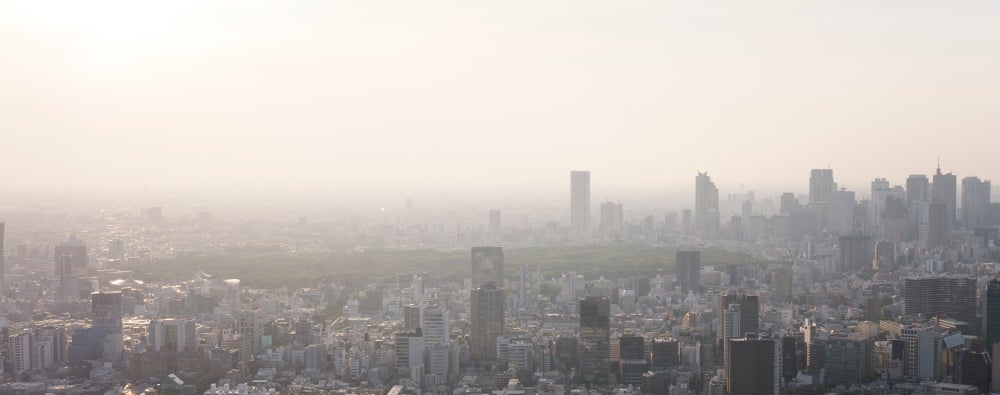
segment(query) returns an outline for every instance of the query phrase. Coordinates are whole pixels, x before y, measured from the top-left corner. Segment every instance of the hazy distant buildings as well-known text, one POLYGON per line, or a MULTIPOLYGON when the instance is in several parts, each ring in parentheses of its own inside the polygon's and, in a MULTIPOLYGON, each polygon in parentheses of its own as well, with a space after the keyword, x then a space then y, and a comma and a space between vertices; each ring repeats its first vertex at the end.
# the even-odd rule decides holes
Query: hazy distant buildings
POLYGON ((906 203, 930 201, 931 199, 930 185, 927 176, 922 174, 913 174, 908 177, 906 183, 906 203))
POLYGON ((504 283, 504 257, 502 247, 471 247, 471 275, 473 288, 487 281, 492 281, 499 286, 502 287, 504 283))
POLYGON ((472 327, 469 346, 470 358, 475 361, 486 361, 493 362, 497 357, 496 338, 502 335, 505 325, 504 319, 505 301, 503 288, 497 288, 494 282, 488 280, 486 283, 472 290, 471 297, 471 321, 472 327))
POLYGON ((714 237, 718 234, 720 222, 719 201, 718 190, 715 184, 711 180, 707 173, 699 173, 696 178, 695 213, 694 212, 695 227, 695 231, 701 235, 707 237, 714 237))
POLYGON ((4 295, 6 291, 5 281, 6 273, 6 261, 5 238, 5 222, 0 222, 0 296, 4 295))
POLYGON ((679 251, 676 255, 675 274, 677 283, 681 287, 681 291, 685 294, 692 292, 697 293, 701 291, 701 287, 700 276, 701 272, 700 251, 679 251))
POLYGON ((64 257, 69 256, 75 273, 82 273, 86 272, 89 260, 86 246, 80 245, 73 245, 65 244, 55 246, 53 250, 55 262, 59 262, 64 257))
POLYGON ((606 237, 620 235, 624 227, 623 210, 623 206, 621 202, 617 203, 608 201, 601 204, 600 208, 601 218, 599 229, 601 234, 606 237))
POLYGON ((990 205, 991 182, 987 180, 981 180, 977 177, 967 177, 962 179, 962 224, 964 228, 970 231, 987 226, 987 216, 990 205))
POLYGON ((590 207, 591 203, 590 194, 591 190, 590 185, 590 171, 571 171, 571 229, 576 232, 584 232, 590 230, 590 207))
POLYGON ((118 291, 107 291, 103 292, 95 292, 91 294, 92 310, 93 318, 92 327, 101 330, 104 334, 116 333, 120 334, 123 330, 122 323, 122 293, 118 291))
POLYGON ((809 203, 822 202, 831 202, 837 189, 837 185, 834 181, 833 173, 833 169, 812 169, 810 174, 809 189, 809 203))
POLYGON ((579 322, 580 330, 578 359, 579 357, 579 373, 581 381, 588 384, 603 385, 608 383, 610 372, 609 362, 610 354, 610 300, 606 297, 587 297, 579 300, 579 322))
POLYGON ((946 225, 947 227, 946 232, 950 232, 956 221, 957 191, 957 177, 951 173, 943 174, 939 165, 933 178, 931 201, 941 203, 945 205, 946 225))
POLYGON ((859 234, 842 235, 838 239, 838 261, 837 270, 841 272, 855 272, 862 269, 873 267, 874 253, 874 244, 871 236, 859 234))

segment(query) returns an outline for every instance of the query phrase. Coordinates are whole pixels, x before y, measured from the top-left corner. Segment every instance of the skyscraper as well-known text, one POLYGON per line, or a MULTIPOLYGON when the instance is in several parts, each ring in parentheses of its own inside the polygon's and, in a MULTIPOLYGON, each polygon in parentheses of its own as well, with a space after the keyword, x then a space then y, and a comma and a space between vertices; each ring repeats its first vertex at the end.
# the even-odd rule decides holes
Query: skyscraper
POLYGON ((962 179, 962 224, 964 228, 970 231, 987 226, 987 215, 990 205, 991 184, 989 180, 981 180, 977 177, 967 177, 962 179))
POLYGON ((472 330, 470 336, 470 359, 477 361, 493 361, 497 358, 496 349, 496 339, 503 334, 505 325, 504 320, 505 299, 503 289, 497 287, 493 281, 488 281, 481 286, 474 289, 471 294, 471 318, 472 330))
POLYGON ((920 174, 913 174, 908 177, 906 183, 906 199, 907 203, 916 202, 930 201, 931 200, 929 180, 926 175, 920 174))
POLYGON ((122 293, 119 291, 104 291, 102 292, 95 292, 91 294, 93 320, 92 327, 99 329, 105 334, 114 333, 121 334, 123 330, 122 323, 122 293))
POLYGON ((833 169, 812 169, 810 177, 810 186, 809 203, 820 202, 829 202, 833 201, 834 195, 837 189, 837 185, 834 181, 833 173, 833 169))
POLYGON ((86 246, 80 245, 71 245, 68 244, 64 245, 58 245, 54 247, 54 257, 56 262, 59 262, 62 257, 67 256, 71 256, 73 265, 75 273, 82 273, 86 271, 89 259, 86 246))
POLYGON ((718 234, 720 219, 718 190, 708 174, 699 172, 696 178, 695 214, 694 212, 695 230, 701 235, 707 237, 713 237, 718 234))
POLYGON ((718 332, 720 339, 719 345, 724 350, 726 343, 725 333, 728 326, 733 337, 743 337, 749 334, 754 334, 758 333, 759 327, 759 320, 760 306, 758 296, 750 294, 726 293, 719 296, 720 304, 719 310, 722 314, 719 321, 720 326, 718 332), (727 322, 725 312, 727 311, 738 311, 739 323, 731 322, 727 322), (732 308, 735 304, 739 308, 732 308))
POLYGON ((988 282, 985 305, 986 311, 984 319, 986 323, 986 350, 992 350, 994 344, 1000 341, 1000 280, 994 279, 988 282))
POLYGON ((601 220, 599 225, 600 233, 605 236, 610 236, 618 234, 622 231, 624 226, 623 221, 623 206, 621 202, 617 203, 610 201, 600 204, 601 220))
POLYGON ((609 367, 610 349, 610 300, 606 297, 591 297, 580 298, 579 305, 580 334, 579 339, 579 374, 582 382, 589 384, 604 385, 608 383, 610 371, 609 367))
POLYGON ((578 232, 584 232, 589 230, 590 226, 590 171, 577 171, 573 170, 571 174, 571 230, 578 232))
POLYGON ((838 237, 838 264, 837 269, 841 272, 854 272, 863 269, 872 267, 874 258, 874 245, 871 236, 856 234, 851 234, 838 237))
POLYGON ((504 283, 504 257, 502 247, 471 247, 471 268, 472 286, 476 287, 487 281, 493 281, 497 286, 502 287, 504 283))
POLYGON ((5 245, 5 222, 0 222, 0 295, 4 295, 6 293, 5 280, 6 256, 5 245))
POLYGON ((773 289, 772 298, 775 304, 780 305, 787 305, 792 302, 793 292, 793 272, 790 268, 784 267, 775 270, 773 278, 773 289))
POLYGON ((726 395, 763 395, 770 394, 775 395, 779 394, 782 363, 778 341, 774 339, 761 339, 754 336, 750 336, 740 339, 731 339, 727 341, 726 366, 726 395))
POLYGON ((943 174, 939 165, 933 178, 932 190, 931 195, 931 200, 935 202, 939 202, 945 205, 946 222, 947 230, 949 232, 956 222, 956 213, 957 199, 956 195, 957 183, 957 177, 951 173, 943 174))
POLYGON ((697 293, 701 291, 700 276, 701 268, 699 251, 678 251, 676 255, 676 278, 678 283, 681 287, 682 292, 686 294, 690 292, 697 293))

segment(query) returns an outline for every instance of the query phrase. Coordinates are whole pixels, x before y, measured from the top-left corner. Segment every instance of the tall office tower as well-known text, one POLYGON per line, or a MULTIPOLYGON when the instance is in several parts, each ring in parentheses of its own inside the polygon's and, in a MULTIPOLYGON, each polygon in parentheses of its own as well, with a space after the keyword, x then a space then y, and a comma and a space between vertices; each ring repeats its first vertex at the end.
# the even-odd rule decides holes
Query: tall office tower
POLYGON ((421 326, 420 325, 421 305, 413 304, 408 304, 403 306, 402 310, 403 316, 403 330, 406 332, 412 332, 421 326))
POLYGON ((57 294, 60 299, 65 300, 75 300, 79 297, 78 293, 77 280, 73 263, 73 257, 68 255, 64 255, 57 258, 54 273, 55 277, 58 281, 58 289, 57 294))
POLYGON ((979 389, 979 393, 988 394, 989 392, 991 369, 992 364, 991 357, 986 351, 962 350, 958 352, 958 367, 955 372, 955 378, 957 383, 975 386, 979 389))
POLYGON ((440 306, 434 305, 424 305, 420 312, 420 322, 419 326, 424 336, 426 345, 430 347, 441 345, 449 345, 450 341, 449 337, 450 329, 449 311, 440 306))
POLYGON ((962 223, 964 228, 970 231, 987 226, 987 215, 990 205, 991 184, 989 180, 981 180, 977 177, 967 177, 962 179, 962 223))
POLYGON ((680 343, 675 339, 656 338, 652 340, 651 347, 651 359, 655 370, 661 371, 680 364, 680 343))
POLYGON ((920 240, 926 247, 931 248, 937 247, 943 245, 947 242, 949 230, 952 226, 948 216, 948 208, 947 204, 940 202, 922 203, 923 217, 926 222, 921 224, 921 236, 920 240))
POLYGON ((695 228, 696 232, 703 236, 709 237, 713 237, 718 234, 720 219, 718 190, 707 173, 699 173, 696 178, 695 214, 694 212, 695 228))
POLYGON ((793 379, 797 376, 799 365, 798 361, 799 339, 791 335, 781 336, 782 371, 782 375, 784 379, 789 380, 793 379))
POLYGON ((684 294, 691 292, 700 293, 701 289, 700 275, 701 271, 700 256, 700 251, 679 251, 676 255, 676 279, 684 294))
POLYGON ((198 339, 196 333, 196 327, 194 322, 189 320, 170 319, 158 320, 150 320, 147 331, 147 342, 151 351, 178 352, 192 352, 196 351, 198 339))
POLYGON ((874 246, 871 236, 856 234, 844 235, 838 238, 838 263, 837 270, 840 272, 855 272, 862 269, 871 268, 874 257, 874 246))
POLYGON ((571 171, 571 229, 576 232, 587 232, 590 228, 590 207, 591 203, 590 194, 590 171, 571 171))
POLYGON ((121 334, 123 332, 122 321, 122 293, 119 291, 104 291, 91 293, 92 310, 93 318, 92 327, 101 330, 104 334, 113 333, 121 334))
POLYGON ((875 234, 880 233, 883 226, 883 218, 886 211, 886 206, 888 198, 906 199, 906 192, 902 187, 898 186, 893 187, 885 178, 877 178, 872 183, 871 198, 867 215, 868 227, 872 231, 868 233, 875 234))
POLYGON ((504 257, 502 247, 471 247, 471 268, 472 286, 477 287, 487 281, 493 281, 497 286, 502 288, 504 283, 504 257))
POLYGON ((568 373, 572 369, 576 369, 579 364, 579 339, 575 336, 561 335, 556 338, 554 354, 554 363, 557 370, 564 373, 568 373))
POLYGON ((762 339, 755 336, 749 336, 745 338, 728 340, 726 367, 726 395, 763 395, 768 394, 775 395, 779 394, 782 369, 782 359, 780 351, 780 345, 776 339, 762 339))
POLYGON ((741 312, 739 303, 734 303, 729 305, 727 310, 724 310, 722 317, 723 329, 721 333, 723 343, 730 339, 743 337, 740 324, 741 312))
POLYGON ((9 335, 8 340, 8 360, 11 366, 11 370, 14 374, 19 375, 31 369, 34 351, 33 333, 26 331, 24 332, 9 335))
MULTIPOLYGON (((732 305, 739 305, 739 322, 738 326, 739 330, 733 333, 732 337, 743 337, 749 334, 754 334, 758 333, 759 327, 759 318, 760 308, 758 296, 750 294, 729 293, 725 293, 719 296, 720 306, 719 312, 731 311, 733 309, 732 305)), ((723 337, 727 326, 731 327, 733 323, 726 320, 726 315, 723 314, 720 318, 718 335, 723 337)), ((725 351, 725 338, 721 338, 719 344, 721 351, 725 351)))
POLYGON ((838 234, 861 233, 861 230, 855 228, 854 211, 857 204, 856 195, 853 191, 848 191, 843 189, 834 192, 833 197, 830 220, 826 222, 828 230, 838 234))
POLYGON ((247 339, 251 349, 247 350, 249 355, 256 355, 261 349, 263 333, 261 313, 257 310, 240 310, 237 315, 235 325, 237 332, 247 339))
POLYGON ((601 204, 600 208, 601 216, 601 220, 599 226, 601 233, 606 236, 620 233, 623 229, 623 207, 621 203, 616 203, 608 201, 601 204))
POLYGON ((871 366, 871 343, 868 339, 863 340, 841 336, 831 336, 824 342, 825 350, 825 385, 862 385, 869 375, 871 366))
POLYGON ((505 324, 504 319, 505 300, 503 289, 497 287, 493 281, 489 281, 474 289, 471 294, 471 318, 472 330, 470 336, 470 359, 477 361, 494 361, 497 357, 496 339, 504 333, 505 324))
MULTIPOLYGON (((909 210, 906 205, 905 200, 891 196, 886 199, 885 210, 882 215, 882 219, 881 238, 893 242, 901 242, 910 240, 911 228, 909 217, 909 210)), ((913 229, 917 229, 914 225, 913 229)))
POLYGON ((772 298, 775 304, 784 306, 792 303, 793 293, 793 271, 789 268, 779 268, 774 271, 772 298))
POLYGON ((610 349, 610 300, 606 297, 598 297, 590 296, 579 299, 579 323, 580 329, 578 357, 579 361, 579 367, 578 372, 582 382, 587 384, 604 385, 608 383, 610 371, 609 367, 610 349))
POLYGON ((532 307, 536 306, 538 302, 540 278, 538 267, 534 266, 523 265, 520 267, 519 296, 521 306, 532 307))
POLYGON ((89 260, 86 246, 80 245, 58 245, 54 247, 54 258, 57 263, 63 256, 70 256, 72 260, 75 273, 82 273, 86 272, 89 260))
POLYGON ((123 240, 119 239, 113 239, 108 242, 107 249, 108 249, 107 256, 109 259, 116 260, 124 260, 125 256, 125 244, 123 240))
POLYGON ((903 295, 904 303, 903 312, 905 316, 914 317, 919 315, 930 318, 935 317, 948 317, 971 324, 976 324, 976 278, 972 277, 953 275, 910 278, 904 279, 903 295))
POLYGON ((0 222, 0 295, 5 295, 6 291, 5 282, 6 254, 5 245, 5 222, 0 222))
POLYGON ((413 369, 423 365, 424 359, 425 344, 423 334, 419 328, 412 332, 396 333, 395 338, 394 346, 396 365, 396 369, 406 369, 408 374, 413 369))
POLYGON ((789 215, 794 212, 798 211, 801 207, 801 205, 794 193, 786 192, 781 195, 780 200, 780 210, 781 214, 785 215, 789 215))
POLYGON ((497 235, 501 234, 501 210, 489 210, 489 229, 492 234, 497 235))
POLYGON ((837 185, 834 181, 833 173, 833 169, 812 169, 810 176, 810 184, 809 203, 820 202, 833 202, 834 195, 837 190, 837 185))
MULTIPOLYGON (((985 315, 984 319, 986 327, 986 350, 992 350, 993 345, 1000 341, 1000 280, 993 279, 988 282, 986 294, 985 307, 985 315)), ((996 384, 1000 385, 1000 381, 996 384)))
POLYGON ((619 354, 621 359, 646 359, 645 346, 645 340, 642 335, 632 334, 626 334, 619 337, 620 350, 619 354))
POLYGON ((906 183, 906 200, 908 204, 912 202, 922 202, 931 200, 931 193, 929 180, 926 175, 920 174, 913 174, 908 177, 906 183))
POLYGON ((957 191, 957 177, 951 173, 942 174, 939 164, 936 173, 933 177, 933 181, 931 193, 931 201, 943 203, 945 207, 947 230, 950 231, 954 225, 956 221, 957 191))

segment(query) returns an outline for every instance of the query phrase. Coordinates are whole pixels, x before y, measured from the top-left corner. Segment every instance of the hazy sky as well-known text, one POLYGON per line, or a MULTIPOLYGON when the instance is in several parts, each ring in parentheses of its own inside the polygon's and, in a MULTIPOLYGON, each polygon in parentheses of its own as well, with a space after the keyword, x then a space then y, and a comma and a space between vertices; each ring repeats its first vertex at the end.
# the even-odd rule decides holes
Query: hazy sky
POLYGON ((1 1, 0 6, 0 139, 4 188, 70 186, 162 187, 234 184, 361 191, 370 190, 536 188, 567 191, 570 169, 591 169, 595 188, 692 189, 696 170, 708 171, 720 186, 806 190, 809 168, 830 166, 843 185, 864 189, 875 175, 902 184, 909 173, 932 173, 937 156, 960 177, 973 174, 1000 182, 996 156, 1000 130, 1000 1, 778 1, 363 1, 120 1, 1 1))

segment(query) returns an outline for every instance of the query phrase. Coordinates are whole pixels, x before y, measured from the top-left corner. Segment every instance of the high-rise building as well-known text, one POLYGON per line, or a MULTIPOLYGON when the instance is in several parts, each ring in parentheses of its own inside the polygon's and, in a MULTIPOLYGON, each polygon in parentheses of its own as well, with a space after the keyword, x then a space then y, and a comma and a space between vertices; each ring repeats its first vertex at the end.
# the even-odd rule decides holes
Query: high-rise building
POLYGON ((834 181, 833 173, 833 169, 812 169, 810 176, 810 184, 809 203, 820 202, 832 202, 834 198, 834 194, 837 190, 837 185, 834 181))
POLYGON ((655 370, 665 370, 669 368, 680 364, 680 343, 674 339, 657 338, 652 340, 651 347, 651 359, 655 370))
POLYGON ((73 263, 73 257, 69 255, 63 255, 56 259, 56 264, 54 272, 55 277, 58 281, 58 297, 64 300, 75 300, 79 298, 78 292, 76 272, 73 263))
POLYGON ((115 333, 120 334, 123 332, 122 319, 122 293, 119 291, 104 291, 91 293, 92 310, 93 318, 92 327, 101 330, 104 334, 115 333))
POLYGON ((404 332, 414 332, 418 328, 420 328, 420 319, 422 306, 415 304, 408 304, 403 306, 402 305, 403 321, 403 328, 404 332))
POLYGON ((970 231, 987 226, 987 217, 990 204, 991 184, 989 180, 981 180, 977 177, 967 177, 962 179, 962 224, 964 228, 970 231))
POLYGON ((241 352, 245 351, 248 355, 256 355, 261 349, 263 333, 261 314, 259 310, 255 310, 241 309, 236 316, 235 325, 238 332, 246 341, 250 346, 248 350, 241 350, 241 352))
POLYGON ((801 205, 794 193, 786 192, 781 195, 780 200, 780 210, 781 214, 785 215, 789 215, 794 212, 798 211, 801 207, 801 205))
POLYGON ((700 251, 678 251, 676 255, 676 279, 684 294, 691 292, 699 293, 701 289, 700 272, 701 274, 700 251))
POLYGON ((494 361, 497 357, 496 339, 503 334, 505 326, 504 318, 505 302, 503 288, 497 288, 493 281, 488 281, 471 292, 471 318, 472 330, 470 336, 470 359, 477 361, 494 361))
POLYGON ((904 315, 912 317, 921 316, 929 318, 940 317, 949 317, 976 326, 976 278, 957 275, 945 275, 940 276, 909 278, 904 279, 903 296, 904 301, 903 310, 904 315))
POLYGON ((11 365, 11 371, 18 375, 32 369, 32 357, 34 353, 33 334, 27 331, 19 333, 9 335, 8 340, 8 360, 11 365))
POLYGON ((125 256, 125 244, 123 240, 119 239, 113 239, 108 242, 107 249, 107 258, 114 260, 124 260, 125 256))
POLYGON ((871 341, 851 338, 844 336, 831 336, 824 341, 825 353, 825 379, 824 384, 831 385, 862 385, 870 373, 871 341))
POLYGON ((696 178, 696 185, 695 208, 694 218, 695 222, 695 230, 703 236, 710 237, 715 237, 718 233, 720 222, 719 201, 718 190, 708 174, 699 172, 696 178))
POLYGON ((838 247, 839 256, 837 269, 841 272, 854 272, 863 269, 872 267, 874 256, 874 246, 871 236, 858 234, 852 234, 848 235, 843 235, 838 238, 838 247))
POLYGON ((80 245, 56 245, 54 248, 54 256, 55 262, 59 262, 65 255, 71 257, 73 267, 76 273, 82 273, 86 272, 89 260, 86 246, 80 245))
POLYGON ((623 207, 622 203, 617 203, 608 201, 601 204, 600 208, 601 216, 601 220, 599 225, 600 233, 606 237, 620 234, 624 227, 623 214, 623 207))
POLYGON ((584 232, 590 230, 590 171, 571 171, 571 230, 578 232, 584 232))
POLYGON ((994 279, 988 282, 987 287, 985 305, 985 315, 984 319, 986 324, 986 349, 991 351, 994 344, 1000 341, 1000 280, 994 279))
POLYGON ((396 368, 409 371, 424 365, 424 359, 425 346, 423 334, 419 328, 412 332, 396 333, 394 345, 396 368))
POLYGON ((784 267, 775 270, 773 275, 772 298, 775 304, 780 305, 787 305, 792 303, 793 291, 793 271, 789 268, 784 268, 784 267))
POLYGON ((725 335, 728 327, 732 337, 739 338, 749 335, 757 334, 759 330, 759 319, 760 307, 758 295, 749 294, 731 293, 725 293, 719 296, 720 304, 719 312, 734 311, 738 311, 739 322, 737 323, 726 319, 727 315, 723 313, 720 317, 718 334, 720 338, 719 344, 721 351, 725 351, 726 340, 725 335))
POLYGON ((946 225, 949 232, 956 222, 957 190, 957 177, 951 173, 942 174, 939 164, 933 179, 931 194, 931 201, 939 202, 945 205, 946 225))
POLYGON ((780 384, 782 369, 782 360, 779 343, 774 339, 762 339, 755 336, 749 336, 745 338, 727 340, 726 379, 726 395, 777 395, 780 390, 780 384))
POLYGON ((876 243, 875 249, 874 268, 883 273, 893 272, 896 268, 896 261, 895 244, 890 241, 880 241, 876 243))
POLYGON ((449 311, 440 306, 434 305, 423 305, 420 314, 420 328, 424 336, 426 345, 430 347, 441 345, 449 345, 450 341, 449 337, 450 329, 449 311))
POLYGON ((592 296, 579 299, 579 323, 580 329, 578 358, 580 363, 578 371, 581 381, 588 384, 603 385, 609 383, 610 333, 610 300, 606 297, 597 297, 592 296))
POLYGON ((931 193, 929 180, 926 175, 920 174, 913 174, 908 177, 906 183, 906 199, 907 203, 926 201, 931 201, 931 193))
POLYGON ((476 287, 487 281, 492 281, 499 287, 503 287, 504 281, 504 257, 502 247, 471 247, 471 268, 472 286, 476 287))
POLYGON ((880 234, 883 226, 883 215, 886 210, 887 201, 889 198, 906 199, 906 192, 901 186, 891 186, 888 180, 881 178, 877 178, 871 184, 871 199, 868 208, 868 212, 866 216, 869 233, 874 234, 880 234))
POLYGON ((0 295, 4 295, 6 292, 5 280, 6 266, 6 261, 5 238, 5 222, 0 222, 0 295))
POLYGON ((147 333, 148 344, 151 351, 178 352, 192 352, 196 351, 198 339, 196 333, 196 327, 194 322, 189 320, 170 319, 158 320, 153 319, 149 322, 147 333))

